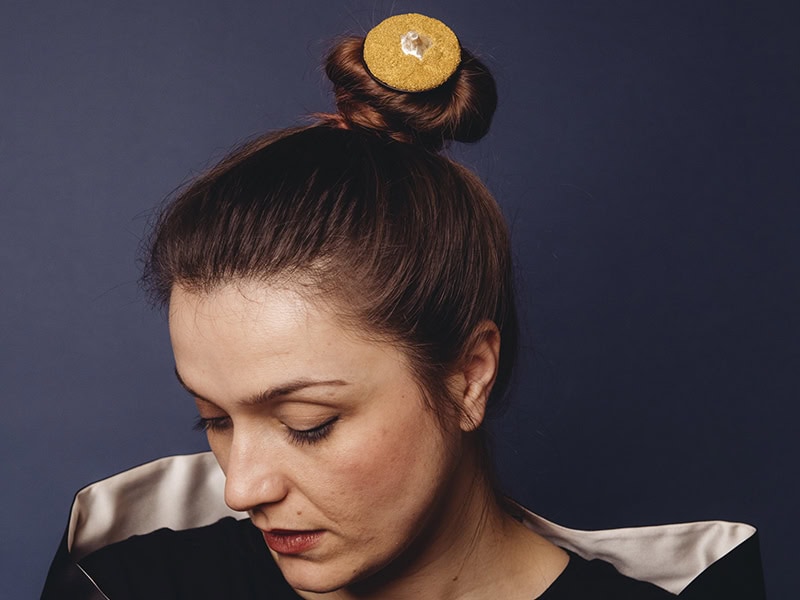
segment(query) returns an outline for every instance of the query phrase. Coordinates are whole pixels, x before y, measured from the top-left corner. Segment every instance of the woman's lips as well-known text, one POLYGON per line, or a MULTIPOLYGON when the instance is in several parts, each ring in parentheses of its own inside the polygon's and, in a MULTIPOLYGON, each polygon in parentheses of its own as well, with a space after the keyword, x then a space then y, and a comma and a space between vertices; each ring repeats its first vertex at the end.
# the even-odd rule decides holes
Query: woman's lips
POLYGON ((289 555, 299 554, 308 550, 318 543, 324 532, 323 530, 305 531, 278 530, 262 531, 262 533, 265 541, 269 548, 280 554, 289 555))

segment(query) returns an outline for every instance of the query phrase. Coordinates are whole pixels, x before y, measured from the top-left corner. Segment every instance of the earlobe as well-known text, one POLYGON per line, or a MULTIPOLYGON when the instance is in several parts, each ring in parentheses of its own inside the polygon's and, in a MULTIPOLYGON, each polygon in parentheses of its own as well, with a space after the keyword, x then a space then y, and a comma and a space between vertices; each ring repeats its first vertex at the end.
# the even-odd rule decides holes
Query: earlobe
POLYGON ((460 426, 463 431, 467 432, 476 430, 484 420, 488 401, 499 368, 500 333, 495 323, 487 320, 480 323, 473 333, 472 342, 464 359, 462 372, 463 378, 463 387, 461 391, 461 413, 460 426))
POLYGON ((462 402, 462 407, 460 425, 461 430, 465 432, 470 432, 478 429, 483 421, 485 414, 486 405, 488 398, 488 393, 481 392, 481 386, 475 382, 471 382, 467 386, 462 402))

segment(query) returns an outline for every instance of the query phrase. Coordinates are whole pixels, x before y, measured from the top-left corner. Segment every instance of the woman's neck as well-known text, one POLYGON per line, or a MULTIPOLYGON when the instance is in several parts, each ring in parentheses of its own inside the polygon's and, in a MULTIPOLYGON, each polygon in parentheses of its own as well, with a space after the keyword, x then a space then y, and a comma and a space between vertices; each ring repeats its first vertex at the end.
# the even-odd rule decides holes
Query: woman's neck
POLYGON ((495 494, 477 451, 461 464, 440 507, 431 516, 428 526, 404 553, 380 572, 354 585, 326 594, 300 593, 302 597, 311 600, 400 600, 424 598, 447 600, 480 600, 501 597, 508 600, 537 598, 557 578, 568 562, 568 555, 562 550, 530 530, 505 511, 495 494))

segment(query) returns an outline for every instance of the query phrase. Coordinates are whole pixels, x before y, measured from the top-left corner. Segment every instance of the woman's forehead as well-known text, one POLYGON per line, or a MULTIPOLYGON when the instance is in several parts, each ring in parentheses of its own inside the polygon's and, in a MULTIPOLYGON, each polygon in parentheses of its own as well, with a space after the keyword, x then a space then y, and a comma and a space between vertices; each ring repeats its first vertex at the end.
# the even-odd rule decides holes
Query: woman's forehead
POLYGON ((368 339, 353 329, 343 325, 333 309, 324 303, 310 301, 307 295, 289 287, 242 281, 216 288, 210 292, 193 292, 180 287, 173 290, 170 306, 170 331, 176 360, 183 375, 191 377, 190 372, 216 372, 224 369, 231 373, 283 371, 298 376, 353 378, 366 366, 380 364, 384 358, 405 362, 405 354, 394 344, 368 339))
POLYGON ((382 331, 378 331, 361 313, 365 311, 365 306, 357 306, 349 291, 343 285, 336 289, 330 282, 320 283, 307 274, 297 274, 293 276, 284 275, 266 280, 257 278, 234 278, 207 288, 198 288, 177 284, 172 287, 168 308, 170 327, 175 326, 179 320, 190 318, 194 321, 200 320, 201 325, 219 327, 244 325, 251 326, 291 326, 297 328, 308 326, 313 322, 318 325, 324 320, 328 328, 336 329, 339 336, 355 341, 373 343, 399 349, 407 349, 396 338, 382 331))
POLYGON ((169 307, 170 321, 189 318, 201 324, 216 324, 222 326, 236 324, 246 321, 252 323, 266 320, 287 321, 296 321, 308 316, 309 310, 312 306, 311 302, 292 287, 287 285, 277 285, 250 279, 238 279, 217 285, 208 290, 197 290, 178 285, 172 287, 169 307))
POLYGON ((218 287, 210 292, 196 293, 177 288, 172 292, 169 323, 176 360, 202 358, 207 360, 242 363, 254 365, 259 361, 292 361, 295 366, 309 360, 330 361, 332 347, 348 347, 351 353, 359 354, 359 341, 354 333, 341 325, 332 311, 290 288, 272 286, 255 282, 238 282, 218 287))

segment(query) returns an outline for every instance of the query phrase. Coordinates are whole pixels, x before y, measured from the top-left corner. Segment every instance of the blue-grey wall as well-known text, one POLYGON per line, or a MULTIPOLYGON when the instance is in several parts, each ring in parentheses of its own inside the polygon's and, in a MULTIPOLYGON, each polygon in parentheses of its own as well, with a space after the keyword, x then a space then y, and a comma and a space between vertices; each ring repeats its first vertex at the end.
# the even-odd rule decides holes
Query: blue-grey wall
POLYGON ((2 524, 0 598, 35 598, 65 523, 73 492, 82 484, 161 455, 204 449, 204 439, 190 430, 194 408, 174 380, 164 317, 149 310, 137 288, 136 251, 152 209, 178 185, 247 135, 295 123, 301 115, 330 108, 328 88, 318 65, 330 38, 347 31, 363 32, 388 14, 415 9, 441 18, 494 67, 502 100, 492 132, 481 145, 456 153, 481 173, 504 207, 512 225, 526 325, 526 345, 512 407, 494 429, 500 471, 512 496, 549 517, 575 527, 600 527, 714 518, 751 521, 760 527, 770 595, 789 598, 798 524, 798 316, 798 54, 793 2, 749 2, 730 0, 528 2, 347 0, 342 2, 211 0, 26 2, 10 0, 0 6, 0 421, 2 524))

